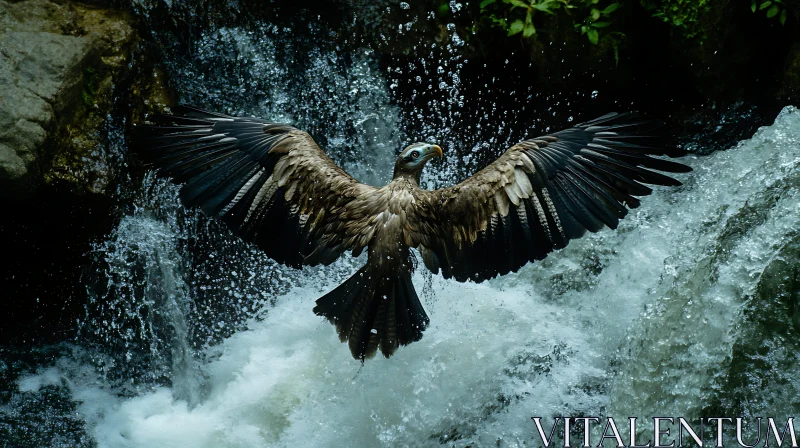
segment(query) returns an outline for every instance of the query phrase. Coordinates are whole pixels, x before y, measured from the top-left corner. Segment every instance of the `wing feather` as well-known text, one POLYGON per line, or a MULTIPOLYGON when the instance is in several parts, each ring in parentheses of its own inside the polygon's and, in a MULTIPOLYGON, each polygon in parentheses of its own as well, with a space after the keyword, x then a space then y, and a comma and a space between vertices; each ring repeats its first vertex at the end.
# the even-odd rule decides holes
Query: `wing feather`
POLYGON ((249 117, 233 117, 185 106, 173 108, 174 115, 159 114, 149 117, 150 124, 138 127, 143 153, 152 160, 162 176, 168 176, 181 185, 181 199, 186 205, 199 207, 206 215, 218 217, 237 235, 256 244, 275 260, 296 267, 303 265, 329 264, 350 248, 357 254, 367 245, 369 213, 375 200, 375 188, 359 183, 340 168, 325 154, 308 134, 291 126, 249 117))
POLYGON ((659 124, 637 119, 636 115, 612 113, 563 131, 523 141, 509 149, 493 163, 458 185, 449 188, 418 192, 414 229, 423 229, 411 238, 415 246, 424 245, 423 260, 430 270, 461 281, 481 281, 516 270, 530 261, 544 258, 549 252, 563 247, 571 240, 606 227, 615 228, 629 210, 640 205, 636 196, 647 196, 653 190, 644 184, 671 186, 681 185, 679 181, 653 170, 677 173, 691 171, 686 165, 651 156, 680 155, 679 151, 652 146, 653 137, 648 134, 659 124))

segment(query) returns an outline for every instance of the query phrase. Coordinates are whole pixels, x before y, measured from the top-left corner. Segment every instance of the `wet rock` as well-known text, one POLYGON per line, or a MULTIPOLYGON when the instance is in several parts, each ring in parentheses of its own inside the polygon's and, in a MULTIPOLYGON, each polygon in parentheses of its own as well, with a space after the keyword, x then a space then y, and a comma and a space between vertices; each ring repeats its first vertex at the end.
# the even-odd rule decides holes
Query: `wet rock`
POLYGON ((785 66, 783 83, 780 93, 782 97, 791 98, 795 98, 800 96, 800 42, 795 42, 791 48, 787 56, 785 66))
POLYGON ((9 267, 0 274, 0 287, 6 296, 6 311, 0 321, 0 339, 6 342, 56 341, 73 336, 75 323, 84 312, 85 287, 80 280, 93 243, 109 231, 114 221, 113 204, 125 152, 123 123, 138 105, 149 100, 141 97, 164 85, 135 70, 138 64, 130 63, 136 53, 137 38, 130 14, 99 6, 42 0, 14 2, 0 0, 0 207, 13 213, 0 213, 0 237, 6 254, 13 254, 13 260, 4 260, 9 267), (143 86, 134 91, 129 86, 137 82, 143 86), (131 103, 122 114, 119 105, 131 103))
POLYGON ((793 375, 797 370, 798 338, 796 324, 800 254, 797 226, 800 179, 798 168, 799 115, 794 107, 786 107, 771 127, 760 129, 754 137, 725 152, 717 152, 693 167, 697 172, 727 180, 725 190, 702 187, 704 198, 695 202, 693 208, 704 202, 710 206, 701 214, 702 224, 684 234, 692 236, 696 249, 693 255, 681 251, 665 259, 664 272, 660 285, 648 292, 659 298, 645 306, 637 336, 622 344, 609 415, 623 414, 640 416, 681 415, 690 418, 721 415, 778 417, 795 414, 800 400, 786 400, 798 396, 793 375))
POLYGON ((0 196, 7 198, 29 198, 42 183, 66 183, 70 189, 79 192, 103 193, 110 183, 108 156, 101 143, 100 130, 110 109, 114 81, 125 70, 130 47, 135 37, 128 15, 118 11, 68 3, 56 3, 43 0, 32 0, 13 3, 0 0, 0 91, 4 92, 0 100, 0 196))
POLYGON ((707 415, 721 415, 712 412, 728 412, 724 415, 771 416, 782 418, 794 415, 800 403, 794 372, 800 367, 798 333, 800 329, 800 235, 796 234, 787 238, 760 276, 755 293, 747 297, 742 313, 741 324, 726 370, 715 380, 714 393, 707 415))

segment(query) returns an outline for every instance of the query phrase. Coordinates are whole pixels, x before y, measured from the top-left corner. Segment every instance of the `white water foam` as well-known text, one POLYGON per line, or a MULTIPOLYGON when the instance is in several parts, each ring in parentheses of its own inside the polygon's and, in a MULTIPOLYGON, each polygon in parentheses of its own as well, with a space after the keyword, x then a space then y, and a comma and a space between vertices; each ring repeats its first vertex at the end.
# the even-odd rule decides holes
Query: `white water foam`
MULTIPOLYGON (((131 398, 120 398, 108 386, 62 370, 100 447, 195 447, 490 446, 529 446, 539 441, 530 416, 579 415, 636 415, 644 418, 655 413, 690 417, 699 410, 708 384, 721 358, 729 354, 737 325, 737 306, 757 282, 758 274, 800 221, 800 111, 789 107, 769 126, 735 148, 703 158, 685 157, 695 172, 679 176, 686 186, 675 189, 658 188, 618 229, 589 236, 515 274, 481 284, 463 284, 433 276, 432 293, 423 300, 432 322, 421 341, 400 349, 392 359, 373 358, 362 367, 337 338, 332 327, 311 312, 316 298, 330 286, 321 272, 309 273, 306 286, 294 289, 278 299, 263 321, 256 321, 212 349, 203 370, 210 382, 208 394, 192 409, 167 388, 131 398), (760 208, 761 219, 739 223, 747 207, 760 208), (779 186, 783 190, 773 201, 763 200, 764 193, 779 186)), ((50 369, 39 379, 27 377, 19 384, 28 388, 55 380, 50 369)), ((427 277, 419 271, 413 280, 421 292, 427 277)))

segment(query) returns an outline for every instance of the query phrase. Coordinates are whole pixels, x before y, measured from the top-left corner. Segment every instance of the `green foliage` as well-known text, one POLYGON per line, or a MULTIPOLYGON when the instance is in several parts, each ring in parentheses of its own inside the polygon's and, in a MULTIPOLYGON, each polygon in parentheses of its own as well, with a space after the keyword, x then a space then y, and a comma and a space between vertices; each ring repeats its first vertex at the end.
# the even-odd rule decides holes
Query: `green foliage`
POLYGON ((89 66, 82 71, 82 88, 81 97, 85 106, 90 107, 94 105, 94 101, 97 89, 97 84, 96 73, 94 69, 89 66))
POLYGON ((585 0, 584 3, 589 8, 589 15, 584 19, 583 24, 575 24, 575 28, 580 31, 582 35, 587 35, 591 44, 597 44, 599 40, 600 30, 607 27, 611 24, 610 15, 622 5, 616 2, 612 3, 601 10, 598 5, 600 0, 585 0))
POLYGON ((699 19, 710 9, 710 0, 641 0, 642 6, 653 12, 653 16, 671 25, 678 30, 687 38, 704 37, 704 34, 698 24, 699 19))
POLYGON ((534 17, 540 12, 545 14, 554 15, 556 10, 562 8, 566 9, 571 8, 567 0, 502 0, 502 3, 506 6, 498 8, 498 4, 497 0, 483 0, 480 5, 481 11, 487 15, 493 24, 500 26, 507 31, 509 36, 515 35, 520 33, 527 38, 535 36, 537 32, 534 22, 534 17))
POLYGON ((756 0, 751 0, 751 9, 753 13, 766 10, 766 18, 772 18, 777 17, 781 25, 785 25, 788 14, 787 8, 783 0, 769 0, 758 3, 756 0))
POLYGON ((444 2, 440 3, 437 9, 437 13, 440 17, 444 17, 448 15, 450 12, 450 8, 448 2, 444 2))
POLYGON ((622 43, 627 37, 624 33, 617 31, 613 31, 615 32, 607 33, 606 37, 610 43, 614 57, 616 66, 620 65, 619 64, 619 50, 622 43))
POLYGON ((616 1, 604 6, 600 5, 601 0, 484 0, 479 4, 483 16, 489 20, 492 25, 500 27, 506 31, 509 36, 520 34, 525 38, 534 38, 539 34, 535 25, 543 20, 538 18, 556 15, 560 11, 566 14, 572 14, 574 9, 576 14, 585 15, 583 22, 575 25, 575 29, 587 37, 592 44, 597 44, 600 38, 600 30, 611 25, 611 14, 619 8, 621 4, 616 1))

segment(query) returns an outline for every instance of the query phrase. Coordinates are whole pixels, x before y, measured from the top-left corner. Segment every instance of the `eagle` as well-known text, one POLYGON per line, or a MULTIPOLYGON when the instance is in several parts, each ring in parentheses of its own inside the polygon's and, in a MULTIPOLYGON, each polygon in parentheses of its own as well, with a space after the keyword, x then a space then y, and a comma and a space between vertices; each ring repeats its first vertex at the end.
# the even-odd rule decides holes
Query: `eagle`
POLYGON ((292 126, 252 117, 237 117, 179 105, 166 114, 150 115, 146 124, 139 126, 143 154, 152 161, 160 175, 179 183, 182 202, 224 222, 235 235, 254 244, 279 263, 296 268, 331 264, 348 250, 355 258, 367 250, 367 263, 336 288, 319 298, 313 311, 331 322, 354 358, 363 362, 380 351, 387 359, 401 346, 420 340, 429 321, 411 280, 417 261, 411 249, 418 249, 425 268, 450 280, 480 282, 515 271, 589 232, 612 228, 652 190, 646 185, 681 186, 680 181, 658 172, 679 173, 691 171, 688 166, 654 156, 678 156, 681 151, 652 145, 652 131, 659 123, 640 119, 636 113, 611 113, 562 131, 520 141, 476 174, 453 186, 428 191, 420 187, 421 172, 431 159, 444 156, 440 145, 414 142, 398 154, 391 182, 380 188, 358 182, 329 158, 309 134, 292 126))

